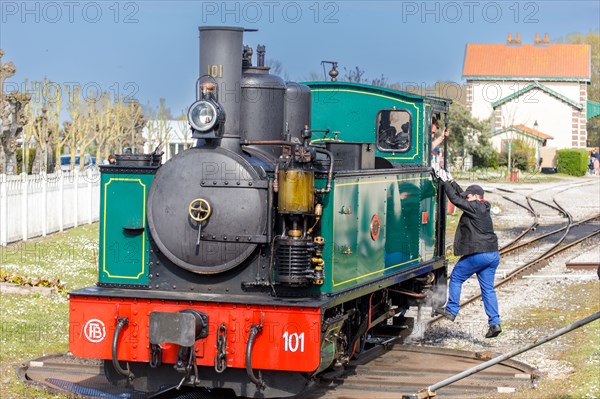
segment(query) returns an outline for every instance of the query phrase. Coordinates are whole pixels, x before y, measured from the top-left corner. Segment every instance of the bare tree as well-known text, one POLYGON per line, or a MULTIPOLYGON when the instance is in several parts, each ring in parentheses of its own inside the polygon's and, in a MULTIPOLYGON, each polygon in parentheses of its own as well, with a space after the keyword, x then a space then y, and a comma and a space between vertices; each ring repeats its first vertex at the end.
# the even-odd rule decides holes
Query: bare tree
POLYGON ((366 79, 364 77, 365 71, 361 69, 357 66, 356 65, 354 69, 347 70, 349 69, 344 68, 345 73, 344 80, 346 81, 358 83, 366 83, 366 79))
POLYGON ((310 71, 306 77, 307 78, 305 78, 301 80, 308 81, 319 81, 323 80, 323 76, 319 73, 312 71, 311 73, 310 71))
POLYGON ((171 111, 166 106, 166 99, 160 98, 158 110, 154 113, 148 123, 147 129, 148 133, 147 139, 151 147, 156 147, 161 144, 165 148, 169 147, 170 138, 172 129, 169 122, 171 118, 171 111))
POLYGON ((53 135, 59 135, 60 126, 61 98, 61 90, 60 86, 53 82, 48 82, 46 79, 42 82, 32 82, 30 92, 34 92, 36 101, 32 103, 28 110, 29 120, 27 140, 23 142, 23 156, 24 164, 28 165, 28 153, 27 148, 29 144, 29 138, 34 138, 36 142, 36 150, 35 157, 32 168, 32 173, 48 172, 48 161, 52 152, 51 148, 53 135))
POLYGON ((179 128, 176 134, 177 138, 179 138, 183 143, 185 149, 189 148, 192 144, 191 133, 188 119, 184 110, 178 118, 177 123, 179 128))
MULTIPOLYGON (((47 155, 48 133, 48 117, 46 108, 41 108, 38 114, 33 116, 32 123, 28 124, 32 127, 31 131, 35 140, 35 147, 36 149, 35 156, 32 167, 32 174, 38 174, 43 171, 47 171, 47 155)), ((28 143, 24 141, 23 152, 24 165, 28 165, 28 143)))
POLYGON ((123 125, 126 129, 127 141, 134 153, 143 153, 144 137, 143 139, 142 131, 147 123, 147 119, 143 113, 141 104, 135 100, 131 100, 125 105, 124 112, 124 118, 123 125))
POLYGON ((98 106, 93 125, 96 131, 96 151, 95 155, 97 160, 107 159, 111 152, 115 152, 111 145, 111 139, 114 132, 113 125, 115 120, 114 113, 115 107, 111 102, 109 93, 103 93, 98 104, 98 106))
POLYGON ((80 155, 80 165, 84 164, 82 151, 85 151, 86 146, 93 140, 89 140, 88 136, 91 129, 90 117, 87 105, 81 98, 81 88, 78 86, 74 86, 69 93, 68 109, 71 121, 64 123, 65 140, 69 150, 71 164, 69 169, 74 170, 76 162, 76 156, 79 151, 80 155))
POLYGON ((283 64, 281 61, 274 59, 268 59, 266 62, 266 66, 270 68, 270 73, 277 76, 281 77, 283 80, 288 81, 290 80, 289 74, 285 68, 284 69, 283 64))
POLYGON ((12 62, 5 64, 1 63, 4 53, 0 48, 0 152, 0 173, 17 174, 16 162, 17 140, 22 133, 24 125, 27 123, 26 106, 31 99, 30 95, 17 92, 13 92, 7 95, 4 94, 4 83, 5 79, 14 75, 17 69, 12 62), (4 167, 7 165, 11 167, 4 167))

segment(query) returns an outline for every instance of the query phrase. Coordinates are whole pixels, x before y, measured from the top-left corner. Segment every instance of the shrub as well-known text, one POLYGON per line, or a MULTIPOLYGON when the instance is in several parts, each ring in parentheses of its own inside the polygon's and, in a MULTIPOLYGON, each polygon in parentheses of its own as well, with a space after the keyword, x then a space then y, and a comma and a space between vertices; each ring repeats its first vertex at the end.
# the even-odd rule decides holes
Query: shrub
MULTIPOLYGON (((511 152, 511 159, 512 169, 518 169, 523 171, 527 170, 532 161, 532 158, 527 150, 520 149, 516 149, 511 152)), ((507 152, 502 151, 497 158, 497 164, 500 166, 507 166, 508 156, 507 152)))
POLYGON ((515 158, 512 166, 522 170, 526 170, 532 168, 536 166, 536 150, 526 141, 519 139, 514 141, 514 148, 515 158))
POLYGON ((498 168, 498 154, 491 147, 491 151, 477 151, 472 154, 473 158, 473 167, 485 167, 498 168))
POLYGON ((584 176, 588 168, 588 161, 589 155, 587 151, 583 149, 564 149, 557 151, 558 157, 558 165, 557 163, 558 172, 574 176, 584 176))
POLYGON ((513 168, 516 168, 523 171, 528 169, 528 167, 530 163, 530 157, 528 151, 522 149, 518 149, 512 152, 512 160, 513 168))

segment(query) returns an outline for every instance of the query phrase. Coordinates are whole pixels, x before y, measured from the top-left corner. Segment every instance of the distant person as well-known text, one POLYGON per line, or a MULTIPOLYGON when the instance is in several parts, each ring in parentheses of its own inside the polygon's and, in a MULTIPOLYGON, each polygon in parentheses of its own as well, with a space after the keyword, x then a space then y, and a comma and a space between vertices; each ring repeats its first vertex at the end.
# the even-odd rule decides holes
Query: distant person
POLYGON ((598 149, 594 148, 592 151, 593 164, 594 170, 594 175, 596 176, 600 176, 600 154, 598 151, 598 149))
POLYGON ((448 300, 445 307, 435 309, 434 312, 454 321, 460 309, 460 299, 462 284, 474 274, 476 274, 481 290, 485 310, 488 317, 489 328, 484 337, 491 338, 498 336, 502 332, 499 315, 497 298, 494 288, 495 273, 500 261, 498 249, 498 240, 494 231, 490 211, 491 206, 484 198, 484 191, 479 185, 470 185, 464 192, 460 187, 444 169, 439 169, 438 177, 450 201, 463 212, 456 230, 454 242, 454 255, 461 256, 453 269, 450 280, 448 300))
POLYGON ((108 163, 111 165, 115 165, 117 161, 116 158, 117 157, 113 154, 110 154, 108 158, 108 163))

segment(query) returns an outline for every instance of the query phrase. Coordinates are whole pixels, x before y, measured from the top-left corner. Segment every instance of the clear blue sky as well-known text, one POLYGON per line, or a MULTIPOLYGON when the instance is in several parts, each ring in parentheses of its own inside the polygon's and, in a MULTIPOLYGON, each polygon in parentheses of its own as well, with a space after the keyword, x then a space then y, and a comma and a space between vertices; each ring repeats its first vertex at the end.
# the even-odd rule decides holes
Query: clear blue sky
POLYGON ((576 32, 598 31, 600 23, 600 1, 323 1, 143 1, 1 1, 0 6, 0 46, 6 53, 4 61, 14 61, 18 72, 7 84, 7 88, 22 85, 25 79, 40 80, 45 77, 57 82, 82 85, 93 95, 96 88, 125 95, 133 94, 144 104, 157 105, 160 97, 165 98, 169 107, 177 114, 194 100, 194 85, 198 72, 198 25, 226 25, 258 29, 258 33, 245 33, 245 43, 254 47, 258 44, 267 45, 267 59, 275 59, 281 62, 290 80, 302 81, 308 78, 310 73, 323 73, 320 60, 333 60, 339 63, 341 73, 358 65, 369 79, 382 74, 392 83, 425 85, 441 80, 461 82, 465 44, 470 43, 504 43, 509 32, 520 32, 523 43, 532 43, 537 31, 542 37, 548 31, 551 40, 576 32))

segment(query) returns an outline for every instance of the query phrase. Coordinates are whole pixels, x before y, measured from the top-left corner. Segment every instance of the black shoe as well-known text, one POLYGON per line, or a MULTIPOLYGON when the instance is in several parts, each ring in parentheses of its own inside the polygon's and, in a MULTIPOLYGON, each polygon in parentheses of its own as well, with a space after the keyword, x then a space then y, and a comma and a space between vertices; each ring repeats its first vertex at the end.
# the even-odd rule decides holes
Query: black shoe
POLYGON ((495 324, 497 325, 491 325, 488 330, 485 336, 485 338, 493 338, 498 336, 502 331, 500 324, 495 324))
POLYGON ((450 321, 454 321, 456 316, 451 313, 444 307, 442 308, 438 308, 434 309, 434 313, 438 315, 440 315, 450 320, 450 321))

